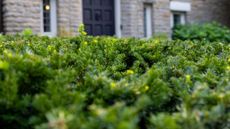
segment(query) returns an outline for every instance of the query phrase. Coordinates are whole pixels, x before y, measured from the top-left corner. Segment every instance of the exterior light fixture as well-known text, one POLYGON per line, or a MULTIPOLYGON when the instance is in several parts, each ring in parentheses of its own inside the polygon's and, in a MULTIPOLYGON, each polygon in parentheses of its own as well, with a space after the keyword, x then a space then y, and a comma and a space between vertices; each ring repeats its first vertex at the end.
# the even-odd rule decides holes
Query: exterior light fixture
POLYGON ((50 10, 50 5, 45 5, 45 10, 48 10, 46 11, 50 10))

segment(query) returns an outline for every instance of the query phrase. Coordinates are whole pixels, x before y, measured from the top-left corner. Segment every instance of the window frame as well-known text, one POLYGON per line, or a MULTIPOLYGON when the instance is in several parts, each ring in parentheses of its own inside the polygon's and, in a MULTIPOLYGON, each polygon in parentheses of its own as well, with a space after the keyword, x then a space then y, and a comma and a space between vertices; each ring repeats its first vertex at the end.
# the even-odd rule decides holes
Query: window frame
POLYGON ((149 3, 144 3, 143 10, 143 21, 144 33, 144 37, 147 38, 151 38, 153 35, 153 30, 152 26, 153 28, 153 22, 152 24, 153 18, 152 20, 153 16, 153 11, 152 13, 153 9, 153 5, 149 3))
POLYGON ((50 32, 45 32, 44 29, 44 7, 43 7, 44 5, 43 0, 41 2, 41 31, 42 35, 49 36, 49 37, 53 37, 57 35, 57 1, 55 0, 50 0, 50 32))
POLYGON ((187 23, 187 19, 186 14, 187 16, 186 12, 180 11, 172 11, 171 14, 171 21, 170 19, 171 23, 171 28, 175 27, 174 19, 174 15, 179 15, 180 17, 180 23, 181 25, 185 25, 187 23))

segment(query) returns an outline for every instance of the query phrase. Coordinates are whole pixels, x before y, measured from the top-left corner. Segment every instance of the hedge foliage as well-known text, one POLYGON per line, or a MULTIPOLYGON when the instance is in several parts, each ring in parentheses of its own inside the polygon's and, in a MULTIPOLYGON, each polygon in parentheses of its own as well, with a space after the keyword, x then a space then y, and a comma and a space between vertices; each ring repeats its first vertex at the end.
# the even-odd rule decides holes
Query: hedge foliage
POLYGON ((205 41, 198 42, 192 41, 143 40, 131 38, 119 39, 111 37, 92 37, 83 35, 72 38, 56 38, 40 37, 28 35, 4 36, 0 36, 0 127, 6 129, 29 129, 33 128, 38 129, 230 129, 230 45, 218 42, 208 43, 205 41))
POLYGON ((200 24, 196 24, 180 25, 175 27, 173 33, 173 39, 188 40, 198 40, 200 41, 205 40, 213 42, 219 41, 222 42, 230 42, 230 29, 218 23, 214 23, 216 22, 212 23, 200 24))

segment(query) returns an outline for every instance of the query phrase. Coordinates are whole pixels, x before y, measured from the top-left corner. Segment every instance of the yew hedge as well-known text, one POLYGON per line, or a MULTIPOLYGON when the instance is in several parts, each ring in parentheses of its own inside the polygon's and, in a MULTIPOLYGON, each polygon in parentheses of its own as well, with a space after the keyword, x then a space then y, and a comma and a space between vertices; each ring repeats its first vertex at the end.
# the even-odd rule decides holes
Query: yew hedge
POLYGON ((92 37, 83 35, 72 38, 53 38, 33 36, 28 35, 24 36, 17 35, 15 36, 0 36, 0 127, 6 129, 29 129, 33 128, 38 129, 230 129, 230 45, 217 42, 195 41, 144 40, 132 38, 119 39, 111 37, 92 37))
POLYGON ((230 28, 222 25, 219 23, 213 22, 213 23, 195 24, 179 25, 173 28, 173 34, 172 38, 178 40, 176 39, 185 40, 196 40, 200 41, 205 40, 212 42, 225 42, 229 43, 230 41, 230 28))

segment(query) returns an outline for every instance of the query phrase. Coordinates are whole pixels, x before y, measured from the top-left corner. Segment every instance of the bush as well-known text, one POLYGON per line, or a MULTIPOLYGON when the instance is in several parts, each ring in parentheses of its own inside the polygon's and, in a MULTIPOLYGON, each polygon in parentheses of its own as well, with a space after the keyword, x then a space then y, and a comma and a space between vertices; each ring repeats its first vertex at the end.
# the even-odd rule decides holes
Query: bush
POLYGON ((228 28, 217 23, 208 23, 204 24, 196 24, 182 25, 176 26, 173 30, 173 39, 188 40, 205 40, 213 42, 217 41, 224 42, 230 42, 230 32, 229 28, 228 28))
POLYGON ((2 36, 0 46, 0 127, 7 129, 29 129, 33 128, 40 129, 101 129, 103 128, 118 129, 229 129, 230 111, 230 46, 221 42, 189 41, 143 40, 131 38, 119 39, 111 37, 93 37, 83 34, 78 37, 70 38, 53 38, 32 36, 2 36))

